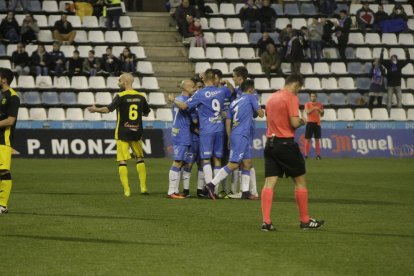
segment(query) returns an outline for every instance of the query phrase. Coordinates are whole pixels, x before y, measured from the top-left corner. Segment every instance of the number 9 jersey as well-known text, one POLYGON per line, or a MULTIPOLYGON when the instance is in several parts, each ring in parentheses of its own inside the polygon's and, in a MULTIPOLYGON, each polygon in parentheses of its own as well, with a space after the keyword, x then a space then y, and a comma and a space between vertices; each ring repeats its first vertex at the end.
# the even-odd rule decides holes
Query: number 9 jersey
POLYGON ((111 111, 117 110, 117 124, 115 132, 115 139, 119 140, 130 141, 137 141, 141 139, 143 134, 142 116, 147 116, 151 110, 150 109, 145 97, 145 94, 138 92, 134 90, 128 90, 118 93, 112 102, 107 108, 111 111))

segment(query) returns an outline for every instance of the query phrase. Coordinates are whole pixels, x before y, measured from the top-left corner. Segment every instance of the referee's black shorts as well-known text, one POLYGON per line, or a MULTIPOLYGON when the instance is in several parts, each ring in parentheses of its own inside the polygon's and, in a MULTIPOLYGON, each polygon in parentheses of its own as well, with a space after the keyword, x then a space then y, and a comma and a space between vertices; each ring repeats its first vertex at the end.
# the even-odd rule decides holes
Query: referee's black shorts
POLYGON ((306 124, 305 135, 305 139, 310 139, 313 137, 316 139, 320 139, 321 137, 321 127, 318 123, 314 122, 309 122, 306 124))
POLYGON ((273 138, 273 143, 271 142, 271 138, 268 138, 265 148, 264 152, 265 162, 265 177, 270 177, 274 176, 283 177, 284 175, 287 177, 297 177, 306 174, 305 161, 301 153, 298 145, 293 138, 273 138))

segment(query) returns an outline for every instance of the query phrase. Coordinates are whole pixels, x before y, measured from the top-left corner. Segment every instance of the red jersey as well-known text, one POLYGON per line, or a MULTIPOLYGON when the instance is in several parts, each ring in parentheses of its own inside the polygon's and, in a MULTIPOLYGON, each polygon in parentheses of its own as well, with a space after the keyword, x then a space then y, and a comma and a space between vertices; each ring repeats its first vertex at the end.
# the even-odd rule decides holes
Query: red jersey
MULTIPOLYGON (((320 125, 320 111, 315 110, 311 111, 313 112, 307 113, 307 122, 311 122, 316 123, 319 125, 320 125)), ((317 102, 306 102, 304 108, 305 108, 305 112, 315 107, 320 108, 318 109, 323 110, 323 106, 321 103, 317 102)))
POLYGON ((266 106, 267 128, 266 136, 270 138, 273 134, 279 138, 293 138, 295 133, 295 129, 291 126, 290 121, 290 117, 299 117, 299 100, 297 96, 290 92, 286 90, 281 90, 272 94, 267 101, 266 106))

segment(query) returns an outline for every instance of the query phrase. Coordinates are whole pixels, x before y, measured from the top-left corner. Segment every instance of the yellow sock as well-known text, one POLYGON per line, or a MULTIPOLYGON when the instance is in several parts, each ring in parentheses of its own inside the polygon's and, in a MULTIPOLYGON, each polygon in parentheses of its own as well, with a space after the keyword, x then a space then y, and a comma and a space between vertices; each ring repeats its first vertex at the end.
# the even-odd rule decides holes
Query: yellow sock
POLYGON ((6 207, 7 207, 12 187, 11 173, 7 173, 2 175, 1 174, 0 189, 0 205, 6 207))
POLYGON ((140 185, 141 193, 144 193, 148 192, 147 190, 146 175, 147 177, 146 171, 146 167, 144 162, 143 161, 139 161, 136 166, 140 182, 140 185))
POLYGON ((124 195, 128 197, 130 196, 130 189, 128 181, 128 171, 127 166, 126 164, 122 164, 120 165, 119 166, 119 174, 121 183, 124 189, 124 195))

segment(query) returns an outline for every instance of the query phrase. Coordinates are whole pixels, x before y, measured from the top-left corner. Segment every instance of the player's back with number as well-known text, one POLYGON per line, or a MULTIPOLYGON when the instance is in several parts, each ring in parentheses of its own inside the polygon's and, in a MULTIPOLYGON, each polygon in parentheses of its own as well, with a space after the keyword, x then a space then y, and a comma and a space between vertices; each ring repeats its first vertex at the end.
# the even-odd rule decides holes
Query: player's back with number
POLYGON ((250 136, 251 127, 253 123, 252 117, 253 119, 256 110, 260 109, 256 96, 251 94, 243 94, 231 103, 230 107, 230 111, 227 117, 232 120, 232 133, 246 136, 250 136))
POLYGON ((127 90, 117 94, 112 103, 107 107, 111 111, 117 109, 117 125, 115 133, 115 139, 130 141, 140 140, 143 134, 142 117, 143 115, 146 116, 149 114, 150 110, 144 94, 133 90, 127 90))

